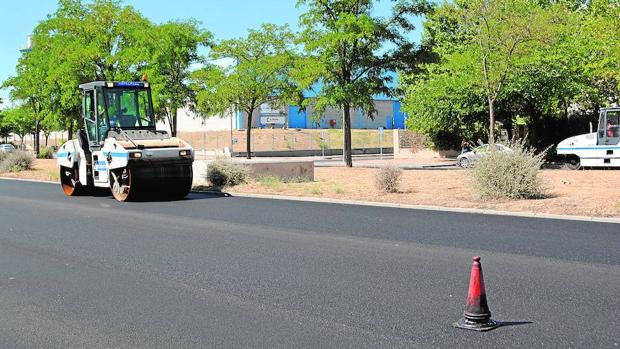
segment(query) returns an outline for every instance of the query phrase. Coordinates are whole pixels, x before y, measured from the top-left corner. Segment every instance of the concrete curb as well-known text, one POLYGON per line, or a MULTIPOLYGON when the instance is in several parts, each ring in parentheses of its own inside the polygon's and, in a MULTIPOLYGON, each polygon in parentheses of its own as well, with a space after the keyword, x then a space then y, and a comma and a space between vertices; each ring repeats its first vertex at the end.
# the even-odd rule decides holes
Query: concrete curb
POLYGON ((266 199, 283 200, 338 204, 376 207, 397 208, 419 210, 448 212, 455 213, 478 214, 502 216, 509 216, 531 218, 556 219, 564 220, 609 223, 620 224, 620 218, 594 217, 584 216, 546 214, 530 212, 519 212, 469 208, 458 208, 427 205, 418 205, 364 201, 349 200, 322 198, 278 195, 255 194, 228 192, 231 196, 266 199))
POLYGON ((0 179, 3 180, 17 181, 30 182, 42 183, 51 184, 60 184, 60 182, 50 181, 41 180, 31 179, 27 179, 8 177, 4 177, 0 176, 0 179))
MULTIPOLYGON (((530 218, 555 219, 563 220, 608 223, 620 224, 620 218, 597 217, 585 216, 563 215, 528 212, 520 212, 504 211, 484 209, 447 207, 427 205, 418 205, 364 201, 349 200, 296 196, 256 194, 233 192, 227 192, 193 191, 191 192, 210 194, 216 194, 226 196, 279 200, 337 204, 375 207, 396 208, 418 210, 447 212, 454 213, 479 214, 499 216, 508 216, 530 218)), ((6 180, 32 182, 51 184, 59 184, 58 182, 28 179, 23 179, 7 177, 0 177, 0 180, 6 180)))

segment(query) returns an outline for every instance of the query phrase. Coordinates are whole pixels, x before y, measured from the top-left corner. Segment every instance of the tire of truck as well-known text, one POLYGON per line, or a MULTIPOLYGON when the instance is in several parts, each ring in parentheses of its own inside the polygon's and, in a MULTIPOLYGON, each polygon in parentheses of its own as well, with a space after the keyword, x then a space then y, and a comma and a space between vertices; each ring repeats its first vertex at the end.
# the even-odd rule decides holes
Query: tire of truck
POLYGON ((574 170, 578 170, 582 168, 581 164, 580 159, 578 156, 574 155, 570 155, 569 157, 568 155, 565 161, 565 166, 567 169, 574 170))

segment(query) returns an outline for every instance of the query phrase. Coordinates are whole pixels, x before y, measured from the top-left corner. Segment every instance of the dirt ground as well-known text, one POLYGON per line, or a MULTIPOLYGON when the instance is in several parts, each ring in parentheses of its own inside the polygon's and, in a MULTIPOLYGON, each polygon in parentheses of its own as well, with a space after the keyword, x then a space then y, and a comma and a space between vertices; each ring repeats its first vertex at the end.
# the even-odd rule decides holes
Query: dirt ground
MULTIPOLYGON (((356 200, 469 208, 477 208, 512 211, 591 216, 620 217, 620 170, 584 170, 580 171, 560 170, 542 170, 541 175, 549 193, 548 198, 535 200, 484 200, 476 198, 471 188, 468 172, 464 170, 404 170, 400 192, 388 194, 380 192, 375 186, 375 173, 379 170, 370 168, 316 167, 315 172, 315 181, 304 183, 262 183, 254 181, 232 188, 234 192, 266 194, 307 196, 356 200)), ((35 160, 34 170, 17 173, 4 173, 0 176, 58 181, 58 170, 55 160, 35 160)))
POLYGON ((315 168, 315 182, 305 183, 267 183, 267 185, 255 182, 235 187, 233 192, 308 196, 381 202, 386 202, 468 208, 477 208, 498 210, 572 215, 620 217, 620 171, 606 170, 587 170, 581 171, 559 170, 543 170, 541 174, 549 194, 549 198, 533 200, 489 200, 476 198, 472 190, 468 173, 464 170, 412 170, 404 171, 401 186, 401 192, 388 194, 380 192, 375 186, 375 173, 379 170, 366 168, 315 168))
POLYGON ((55 159, 34 159, 33 169, 28 171, 24 171, 16 173, 0 173, 0 177, 21 178, 34 179, 38 180, 53 181, 59 181, 59 169, 55 159))

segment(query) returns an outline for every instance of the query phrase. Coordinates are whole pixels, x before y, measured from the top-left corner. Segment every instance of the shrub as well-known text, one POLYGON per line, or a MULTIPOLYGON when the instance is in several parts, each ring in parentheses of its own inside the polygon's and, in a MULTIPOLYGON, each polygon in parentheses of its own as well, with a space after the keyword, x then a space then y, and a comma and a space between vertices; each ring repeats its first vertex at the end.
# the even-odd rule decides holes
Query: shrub
POLYGON ((479 196, 483 198, 499 198, 522 199, 540 198, 545 196, 545 190, 538 175, 545 158, 546 150, 538 154, 532 149, 524 145, 524 141, 515 141, 505 145, 512 151, 492 151, 476 161, 471 172, 473 178, 474 188, 479 196))
POLYGON ((52 159, 53 157, 54 152, 52 148, 41 148, 39 152, 38 158, 41 159, 52 159))
POLYGON ((227 187, 238 185, 246 182, 247 174, 247 170, 243 165, 235 164, 231 161, 218 159, 208 165, 206 179, 215 187, 227 187))
POLYGON ((380 190, 385 192, 394 193, 399 191, 400 183, 402 175, 402 170, 395 166, 382 167, 378 173, 377 171, 376 178, 376 185, 380 190))
POLYGON ((0 162, 1 162, 7 157, 8 153, 2 152, 0 152, 0 162))
POLYGON ((5 158, 0 162, 0 172, 18 172, 32 169, 32 166, 34 159, 33 155, 27 152, 21 151, 17 151, 12 153, 7 154, 5 158))

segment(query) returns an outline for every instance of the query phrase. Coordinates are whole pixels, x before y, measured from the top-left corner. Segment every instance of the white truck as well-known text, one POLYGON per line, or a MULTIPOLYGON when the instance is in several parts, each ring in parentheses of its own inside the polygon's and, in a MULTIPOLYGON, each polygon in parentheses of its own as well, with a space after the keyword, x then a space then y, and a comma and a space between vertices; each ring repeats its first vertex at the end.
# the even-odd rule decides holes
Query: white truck
POLYGON ((583 167, 620 167, 620 107, 613 108, 603 108, 600 110, 599 121, 597 131, 568 138, 559 143, 556 149, 558 155, 565 155, 567 166, 572 169, 579 169, 583 167))

